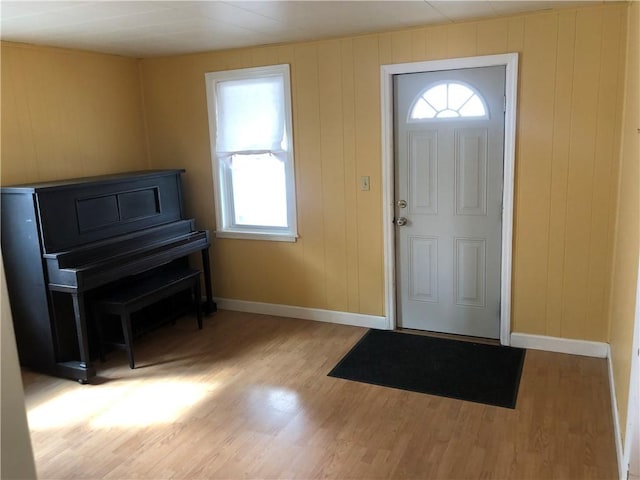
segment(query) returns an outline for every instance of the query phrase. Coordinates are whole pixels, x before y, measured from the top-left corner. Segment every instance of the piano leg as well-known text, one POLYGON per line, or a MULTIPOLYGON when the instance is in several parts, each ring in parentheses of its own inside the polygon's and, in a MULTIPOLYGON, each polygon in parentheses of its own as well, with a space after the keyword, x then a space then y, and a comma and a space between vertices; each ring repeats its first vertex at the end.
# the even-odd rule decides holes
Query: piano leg
POLYGON ((83 294, 72 293, 73 304, 78 343, 80 355, 80 362, 78 362, 79 370, 84 371, 85 375, 81 375, 77 380, 81 383, 87 383, 90 375, 92 375, 93 369, 90 364, 90 359, 88 341, 88 335, 86 323, 86 318, 84 296, 83 294))
POLYGON ((201 249, 202 257, 203 270, 204 274, 205 286, 206 302, 204 306, 204 311, 206 314, 210 314, 216 311, 217 307, 212 297, 212 287, 211 278, 209 257, 209 253, 208 248, 201 249))

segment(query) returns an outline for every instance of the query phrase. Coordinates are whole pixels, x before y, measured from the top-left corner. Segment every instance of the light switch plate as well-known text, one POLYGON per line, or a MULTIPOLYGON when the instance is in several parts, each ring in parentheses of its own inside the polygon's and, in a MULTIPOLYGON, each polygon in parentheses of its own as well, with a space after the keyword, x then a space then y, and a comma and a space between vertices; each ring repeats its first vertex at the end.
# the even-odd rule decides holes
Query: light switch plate
POLYGON ((361 176, 360 179, 360 187, 361 191, 369 191, 370 189, 370 177, 368 176, 361 176))

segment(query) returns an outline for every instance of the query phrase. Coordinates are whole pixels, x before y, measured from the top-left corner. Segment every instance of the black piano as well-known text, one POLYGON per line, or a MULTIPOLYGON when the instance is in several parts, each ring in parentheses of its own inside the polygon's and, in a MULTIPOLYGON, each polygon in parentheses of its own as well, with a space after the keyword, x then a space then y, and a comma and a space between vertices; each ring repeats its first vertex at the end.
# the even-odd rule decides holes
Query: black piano
POLYGON ((1 188, 1 245, 19 355, 21 364, 35 370, 85 383, 97 373, 91 363, 90 340, 90 302, 100 291, 137 275, 152 274, 154 270, 175 262, 186 263, 188 255, 201 251, 206 293, 205 312, 216 310, 212 298, 208 248, 210 244, 209 231, 196 231, 194 220, 184 218, 180 176, 185 170, 154 170, 7 187, 1 188))

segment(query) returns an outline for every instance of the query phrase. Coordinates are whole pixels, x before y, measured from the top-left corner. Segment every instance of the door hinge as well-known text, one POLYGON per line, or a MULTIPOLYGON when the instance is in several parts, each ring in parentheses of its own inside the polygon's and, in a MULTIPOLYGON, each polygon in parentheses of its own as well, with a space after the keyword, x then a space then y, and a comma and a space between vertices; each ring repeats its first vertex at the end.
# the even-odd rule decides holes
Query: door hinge
POLYGON ((504 95, 503 98, 503 112, 506 112, 506 108, 507 104, 506 95, 504 95))

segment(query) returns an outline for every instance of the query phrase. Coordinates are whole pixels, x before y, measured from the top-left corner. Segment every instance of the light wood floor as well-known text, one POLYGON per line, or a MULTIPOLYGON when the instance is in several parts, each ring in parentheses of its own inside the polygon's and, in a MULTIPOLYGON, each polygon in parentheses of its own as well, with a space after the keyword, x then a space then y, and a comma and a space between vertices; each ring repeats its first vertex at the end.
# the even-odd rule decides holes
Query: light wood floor
POLYGON ((138 369, 129 370, 124 352, 111 352, 105 364, 98 364, 100 377, 97 385, 82 386, 76 383, 24 371, 27 407, 38 473, 40 479, 223 478, 445 479, 450 478, 569 479, 616 478, 616 462, 605 360, 528 350, 516 410, 367 385, 325 376, 365 331, 361 328, 224 311, 205 320, 205 328, 198 332, 194 318, 184 318, 139 340, 136 347, 138 369))

